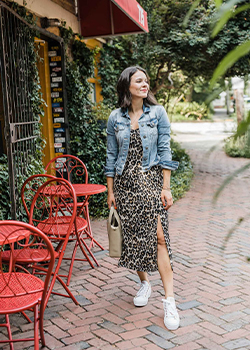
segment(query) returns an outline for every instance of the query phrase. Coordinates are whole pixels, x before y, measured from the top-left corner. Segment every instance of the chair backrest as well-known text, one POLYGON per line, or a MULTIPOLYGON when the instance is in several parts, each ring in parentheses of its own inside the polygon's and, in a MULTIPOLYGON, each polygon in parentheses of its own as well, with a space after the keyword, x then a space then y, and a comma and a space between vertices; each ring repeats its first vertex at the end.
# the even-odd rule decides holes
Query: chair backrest
POLYGON ((71 155, 66 154, 68 155, 59 156, 54 158, 46 165, 45 169, 46 173, 50 174, 54 176, 63 178, 73 183, 88 183, 88 174, 87 169, 85 165, 78 157, 71 155))
POLYGON ((48 236, 51 241, 65 241, 67 243, 69 236, 72 232, 76 217, 77 203, 76 195, 72 184, 66 180, 57 178, 53 178, 45 182, 37 191, 33 199, 30 210, 30 216, 29 223, 37 227, 48 236))
POLYGON ((32 299, 36 300, 41 298, 41 310, 44 309, 47 294, 50 282, 52 272, 55 261, 54 249, 49 239, 38 228, 23 222, 9 220, 7 221, 0 221, 0 313, 7 313, 8 307, 13 311, 13 304, 16 311, 27 308, 27 304, 32 299), (31 265, 33 257, 35 262, 38 249, 44 249, 49 256, 49 258, 46 275, 44 282, 30 273, 27 268, 23 268, 17 263, 19 260, 19 255, 25 255, 25 251, 33 252, 30 255, 31 265), (8 263, 1 257, 7 249, 11 251, 8 263), (15 248, 16 254, 12 254, 15 248))
POLYGON ((39 187, 44 183, 50 179, 54 179, 55 177, 51 175, 47 174, 37 174, 31 176, 27 179, 26 180, 22 186, 21 191, 21 197, 22 203, 28 217, 29 219, 30 215, 30 207, 34 197, 39 187))

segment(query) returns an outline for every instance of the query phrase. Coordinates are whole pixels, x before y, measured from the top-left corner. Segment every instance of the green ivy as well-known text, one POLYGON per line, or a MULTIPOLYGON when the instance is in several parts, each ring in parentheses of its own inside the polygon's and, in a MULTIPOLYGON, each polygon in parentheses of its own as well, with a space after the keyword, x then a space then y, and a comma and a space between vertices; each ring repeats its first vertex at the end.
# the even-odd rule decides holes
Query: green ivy
MULTIPOLYGON (((85 43, 73 34, 70 29, 62 28, 61 35, 67 40, 66 44, 71 48, 71 59, 67 56, 66 67, 66 86, 68 103, 67 104, 67 110, 69 123, 70 141, 70 153, 80 158, 85 164, 88 170, 89 178, 90 183, 106 184, 106 180, 103 169, 106 159, 106 133, 99 126, 93 106, 90 100, 90 85, 87 79, 94 74, 94 52, 88 49, 85 43)), ((108 211, 106 200, 106 193, 90 197, 90 216, 106 216, 108 211)))

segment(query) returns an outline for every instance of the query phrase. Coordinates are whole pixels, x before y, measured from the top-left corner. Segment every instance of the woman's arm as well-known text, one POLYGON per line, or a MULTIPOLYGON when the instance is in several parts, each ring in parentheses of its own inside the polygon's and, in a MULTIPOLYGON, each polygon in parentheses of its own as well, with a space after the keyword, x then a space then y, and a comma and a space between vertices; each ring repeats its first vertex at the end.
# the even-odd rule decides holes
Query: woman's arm
POLYGON ((108 193, 107 201, 109 209, 111 208, 112 204, 113 204, 116 209, 116 204, 113 190, 114 178, 112 177, 107 177, 107 181, 108 193))
POLYGON ((163 169, 163 187, 161 193, 161 197, 162 203, 165 209, 168 210, 173 204, 173 200, 170 187, 170 184, 171 170, 165 169, 163 169))
POLYGON ((118 146, 116 137, 114 129, 114 122, 115 114, 112 112, 108 120, 107 127, 107 151, 106 166, 104 167, 105 171, 105 175, 108 177, 114 177, 115 175, 115 162, 117 161, 118 153, 118 146))
POLYGON ((157 152, 160 157, 160 161, 159 164, 163 169, 176 170, 178 167, 178 162, 172 160, 172 155, 170 145, 170 123, 168 119, 167 114, 163 106, 159 106, 158 125, 158 135, 157 152))

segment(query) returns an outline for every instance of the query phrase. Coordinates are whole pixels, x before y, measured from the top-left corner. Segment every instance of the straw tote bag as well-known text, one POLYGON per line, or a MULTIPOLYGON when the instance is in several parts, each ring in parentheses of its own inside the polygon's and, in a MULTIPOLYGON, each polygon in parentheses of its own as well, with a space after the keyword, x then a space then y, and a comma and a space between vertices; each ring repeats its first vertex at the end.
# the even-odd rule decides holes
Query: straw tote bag
POLYGON ((122 243, 123 239, 121 225, 120 219, 117 212, 114 207, 115 206, 111 206, 111 207, 107 224, 108 235, 109 239, 109 256, 113 258, 119 258, 121 257, 122 247, 122 243))

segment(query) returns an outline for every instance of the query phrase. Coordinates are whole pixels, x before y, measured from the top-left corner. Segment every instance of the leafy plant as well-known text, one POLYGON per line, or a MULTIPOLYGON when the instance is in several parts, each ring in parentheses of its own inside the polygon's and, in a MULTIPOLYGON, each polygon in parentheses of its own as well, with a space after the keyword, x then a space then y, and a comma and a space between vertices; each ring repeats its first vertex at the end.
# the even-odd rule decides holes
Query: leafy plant
POLYGON ((171 184, 173 197, 174 201, 184 196, 185 193, 189 190, 191 183, 191 182, 193 175, 193 169, 189 155, 185 152, 185 150, 181 148, 179 144, 171 139, 172 158, 175 160, 179 161, 179 165, 178 169, 172 172, 171 173, 171 184))
MULTIPOLYGON (((87 48, 86 44, 66 28, 62 28, 61 36, 66 37, 67 44, 71 47, 71 59, 67 58, 66 67, 66 85, 68 101, 67 108, 69 122, 70 138, 70 153, 79 157, 85 164, 88 170, 89 178, 89 183, 96 183, 105 184, 106 180, 103 168, 106 161, 106 133, 100 129, 97 119, 97 113, 90 100, 90 85, 88 81, 89 76, 94 72, 94 53, 87 48)), ((95 216, 106 216, 108 211, 106 200, 106 193, 102 193, 90 198, 90 215, 95 216)), ((101 113, 104 114, 105 106, 101 113)))
POLYGON ((205 103, 199 104, 196 102, 179 102, 174 106, 173 110, 173 114, 179 114, 186 118, 182 118, 185 119, 191 118, 196 120, 207 119, 209 116, 209 108, 205 103))
POLYGON ((99 120, 108 121, 109 115, 111 114, 112 110, 109 106, 102 101, 103 102, 100 102, 94 106, 93 107, 93 116, 95 116, 96 120, 99 120))

